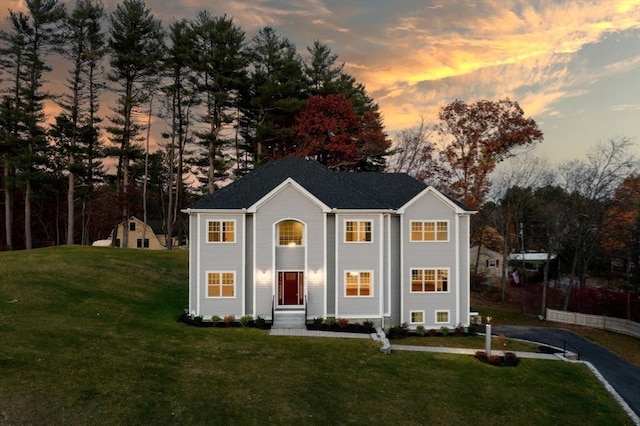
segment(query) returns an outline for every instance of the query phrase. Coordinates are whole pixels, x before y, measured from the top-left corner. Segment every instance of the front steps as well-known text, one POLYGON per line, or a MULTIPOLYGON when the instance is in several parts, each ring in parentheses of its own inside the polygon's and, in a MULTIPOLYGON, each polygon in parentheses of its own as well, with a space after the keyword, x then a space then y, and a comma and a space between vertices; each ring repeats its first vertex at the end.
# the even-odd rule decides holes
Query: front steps
POLYGON ((272 329, 306 329, 305 312, 296 310, 282 310, 278 311, 275 311, 273 320, 272 329))

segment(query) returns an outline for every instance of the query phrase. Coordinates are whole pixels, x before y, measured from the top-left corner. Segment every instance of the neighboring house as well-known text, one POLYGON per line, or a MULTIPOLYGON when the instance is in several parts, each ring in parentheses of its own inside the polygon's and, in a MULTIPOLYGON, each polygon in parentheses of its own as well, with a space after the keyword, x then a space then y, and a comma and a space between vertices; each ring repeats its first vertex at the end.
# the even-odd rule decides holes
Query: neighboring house
POLYGON ((127 222, 118 224, 116 232, 117 232, 115 242, 113 239, 113 233, 110 237, 111 241, 114 241, 114 247, 121 247, 123 239, 124 226, 127 226, 129 230, 128 237, 128 248, 142 248, 155 250, 166 249, 166 239, 160 228, 157 224, 147 224, 143 239, 144 222, 133 216, 127 222))
POLYGON ((291 318, 300 327, 313 318, 344 318, 353 323, 369 320, 386 327, 407 322, 412 329, 422 325, 427 329, 469 324, 469 239, 470 217, 473 212, 406 174, 334 172, 315 161, 302 158, 286 158, 265 164, 237 181, 196 202, 183 212, 190 214, 189 311, 208 320, 213 316, 260 316, 277 324, 291 318))
POLYGON ((475 270, 476 260, 478 264, 477 272, 483 274, 492 282, 494 282, 502 277, 502 269, 503 255, 500 253, 483 246, 481 248, 478 256, 478 245, 475 245, 470 248, 470 255, 471 271, 475 270))
POLYGON ((553 268, 554 263, 556 263, 557 256, 554 254, 550 254, 542 252, 532 252, 518 253, 514 252, 508 255, 509 266, 512 283, 517 285, 520 284, 522 274, 525 274, 527 280, 534 279, 538 279, 542 281, 543 270, 547 262, 550 261, 550 267, 553 268))

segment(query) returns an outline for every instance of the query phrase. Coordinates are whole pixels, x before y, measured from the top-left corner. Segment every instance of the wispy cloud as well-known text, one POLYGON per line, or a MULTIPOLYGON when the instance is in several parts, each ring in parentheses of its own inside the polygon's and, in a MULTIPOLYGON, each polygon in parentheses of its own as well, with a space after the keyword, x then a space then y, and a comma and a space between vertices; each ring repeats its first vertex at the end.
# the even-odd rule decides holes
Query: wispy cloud
MULTIPOLYGON (((193 18, 198 10, 208 10, 214 15, 227 14, 246 31, 248 40, 261 26, 269 25, 296 43, 301 55, 316 39, 327 43, 346 65, 345 69, 366 85, 368 91, 380 105, 388 130, 392 132, 416 124, 421 116, 434 120, 439 108, 454 99, 469 101, 509 97, 519 102, 527 115, 537 116, 564 117, 569 111, 562 108, 566 99, 585 98, 592 87, 600 81, 640 69, 640 2, 633 0, 589 0, 562 2, 550 0, 485 0, 473 2, 467 0, 421 1, 400 0, 392 2, 377 0, 355 2, 267 0, 231 0, 224 2, 205 0, 145 0, 153 13, 167 23, 180 18, 193 18), (617 42, 623 50, 614 55, 609 51, 616 47, 617 42)), ((1 0, 0 19, 5 17, 9 8, 16 10, 24 9, 24 0, 1 0)), ((610 109, 616 111, 638 110, 630 99, 612 100, 610 109)), ((121 0, 103 0, 107 11, 112 11, 121 0)), ((72 8, 76 0, 64 0, 68 8, 72 8)))
POLYGON ((617 111, 633 111, 640 110, 640 104, 626 104, 622 105, 613 105, 610 110, 617 111))
POLYGON ((640 29, 640 5, 628 1, 580 2, 536 2, 533 7, 528 1, 483 1, 474 6, 466 2, 447 2, 437 10, 427 7, 389 22, 379 36, 388 47, 376 55, 358 58, 361 62, 347 63, 347 68, 366 83, 369 89, 378 96, 388 127, 401 128, 407 121, 405 114, 435 110, 429 102, 432 98, 441 105, 455 98, 471 101, 475 98, 518 97, 527 114, 557 113, 553 105, 562 98, 583 94, 584 85, 602 76, 602 72, 613 73, 638 67, 638 55, 623 62, 608 64, 604 71, 577 67, 578 55, 584 47, 597 43, 608 34, 640 29), (436 96, 420 96, 420 86, 436 92, 436 96), (401 100, 411 98, 411 107, 401 100))

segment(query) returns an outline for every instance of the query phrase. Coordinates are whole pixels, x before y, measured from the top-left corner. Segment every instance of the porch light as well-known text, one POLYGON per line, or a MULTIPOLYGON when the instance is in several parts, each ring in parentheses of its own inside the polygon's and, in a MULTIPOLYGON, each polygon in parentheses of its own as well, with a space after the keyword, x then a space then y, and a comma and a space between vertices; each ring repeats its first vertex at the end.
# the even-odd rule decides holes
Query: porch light
POLYGON ((490 325, 492 320, 492 316, 491 315, 487 315, 486 318, 486 324, 489 324, 490 325))
POLYGON ((309 277, 311 281, 315 282, 319 282, 321 278, 321 269, 316 269, 318 270, 310 270, 309 273, 309 277))
POLYGON ((259 274, 258 274, 260 281, 264 283, 269 281, 269 271, 267 270, 258 270, 259 274))

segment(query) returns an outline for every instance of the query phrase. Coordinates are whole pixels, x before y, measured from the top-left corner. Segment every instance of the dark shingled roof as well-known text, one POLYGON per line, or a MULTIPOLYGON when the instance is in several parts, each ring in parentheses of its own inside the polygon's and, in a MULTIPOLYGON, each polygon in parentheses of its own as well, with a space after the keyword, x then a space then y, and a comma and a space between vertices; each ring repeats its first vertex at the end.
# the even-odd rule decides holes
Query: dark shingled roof
POLYGON ((405 174, 395 173, 334 172, 314 160, 296 157, 288 157, 265 164, 238 180, 192 204, 191 209, 236 209, 249 208, 288 178, 291 178, 329 207, 340 209, 395 209, 399 208, 427 187, 426 185, 405 174))

